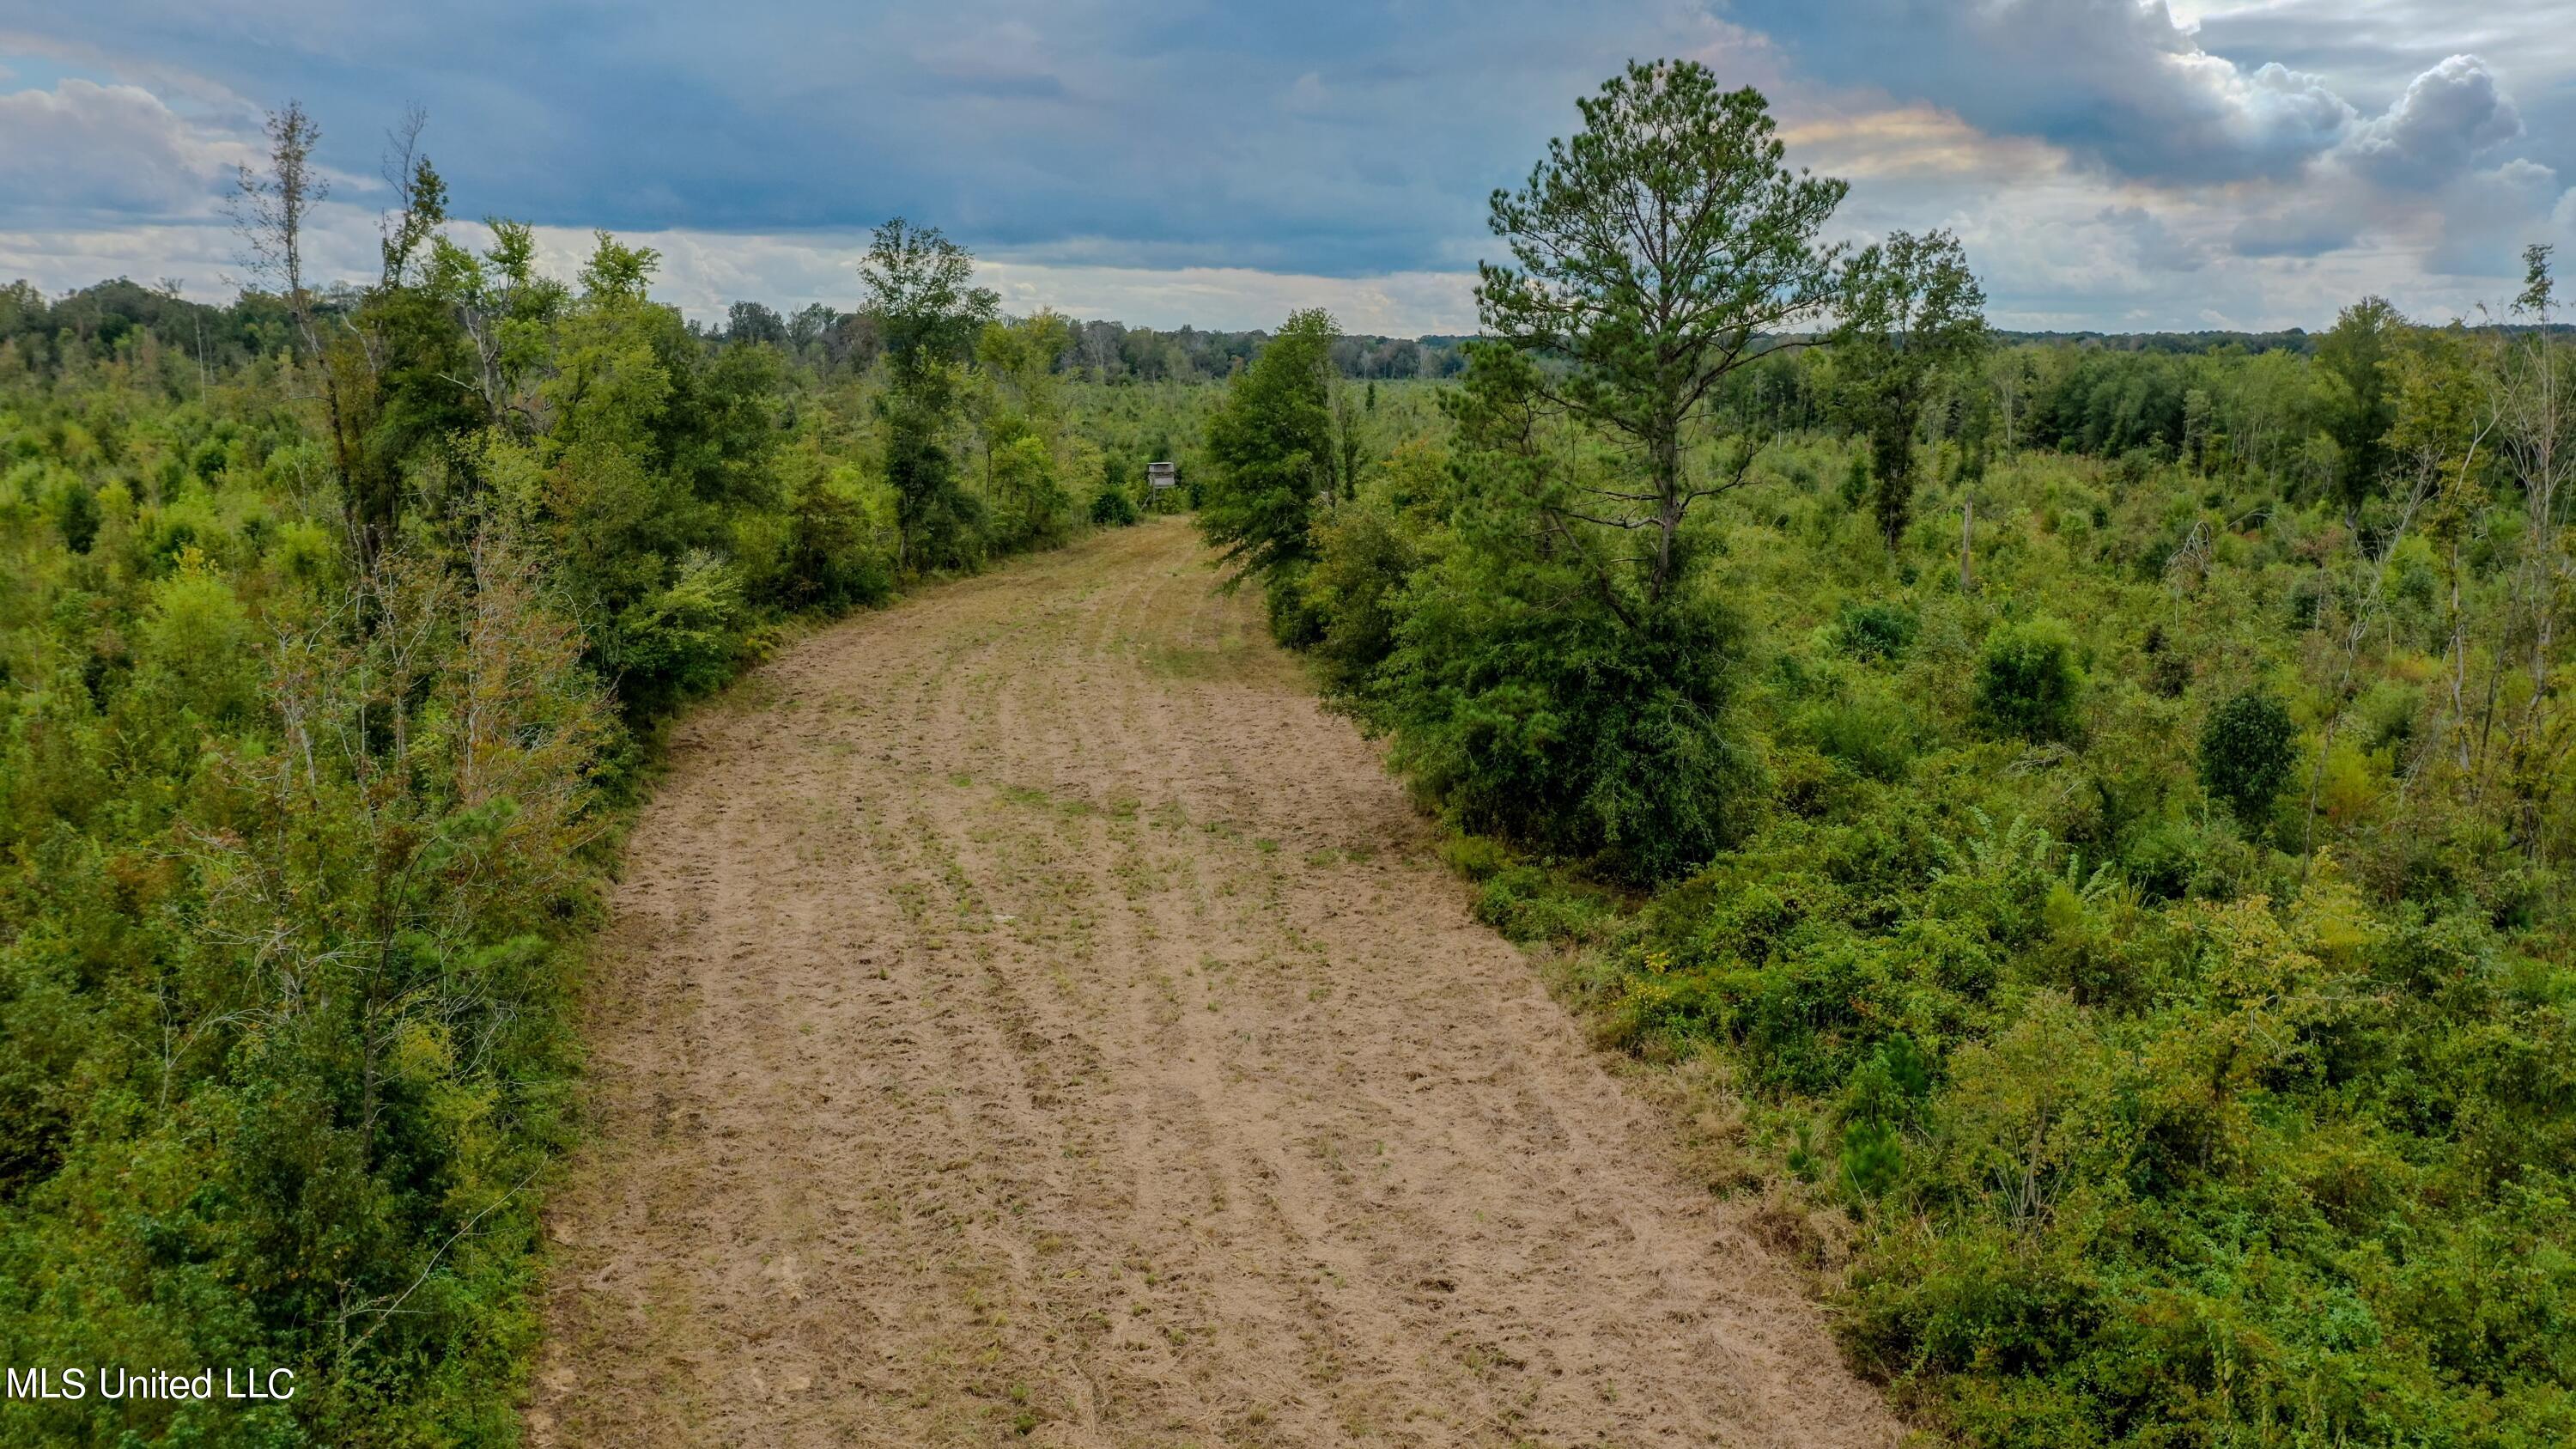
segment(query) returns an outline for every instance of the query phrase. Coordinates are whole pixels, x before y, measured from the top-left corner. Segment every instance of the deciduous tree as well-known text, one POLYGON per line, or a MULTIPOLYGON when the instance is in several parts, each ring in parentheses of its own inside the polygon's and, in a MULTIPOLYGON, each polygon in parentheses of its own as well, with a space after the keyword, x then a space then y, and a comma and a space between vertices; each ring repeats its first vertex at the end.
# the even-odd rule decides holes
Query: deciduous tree
POLYGON ((1870 445, 1876 484, 1876 512, 1881 531, 1892 550, 1910 519, 1914 477, 1914 439, 1933 380, 1946 371, 1969 365, 1982 356, 1988 342, 1983 316, 1984 295, 1954 234, 1938 230, 1918 236, 1901 230, 1854 256, 1844 272, 1840 324, 1834 334, 1837 362, 1870 445))
POLYGON ((1230 380, 1225 402, 1208 421, 1207 451, 1214 473, 1201 496, 1201 527, 1238 573, 1277 582, 1313 557, 1309 530, 1317 510, 1335 494, 1337 459, 1329 353, 1338 328, 1328 313, 1315 309, 1295 312, 1246 369, 1230 380))
POLYGON ((982 510, 957 484, 950 443, 965 364, 980 330, 998 314, 998 295, 973 284, 973 256, 934 228, 914 227, 898 216, 877 229, 860 271, 889 366, 889 387, 879 402, 886 428, 886 468, 897 497, 900 564, 910 568, 958 566, 972 561, 975 528, 982 510))

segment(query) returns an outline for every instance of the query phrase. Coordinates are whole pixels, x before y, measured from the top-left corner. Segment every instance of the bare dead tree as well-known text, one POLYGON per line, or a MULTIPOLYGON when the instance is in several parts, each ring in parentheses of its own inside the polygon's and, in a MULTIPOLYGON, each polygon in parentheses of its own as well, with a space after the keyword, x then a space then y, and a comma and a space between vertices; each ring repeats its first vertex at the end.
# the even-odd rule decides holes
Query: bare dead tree
MULTIPOLYGON (((295 100, 267 116, 268 162, 265 170, 240 166, 230 212, 243 248, 238 262, 254 281, 281 296, 288 308, 299 352, 319 384, 336 477, 346 490, 356 477, 357 443, 350 423, 348 397, 322 330, 306 270, 305 243, 310 216, 329 195, 329 181, 314 169, 313 154, 320 138, 319 128, 295 100)), ((344 499, 359 560, 372 561, 379 539, 363 520, 359 499, 344 499)))
POLYGON ((2548 662, 2554 639, 2558 587, 2565 563, 2560 532, 2561 498, 2576 479, 2576 440, 2569 437, 2576 409, 2552 333, 2554 291, 2548 245, 2526 248, 2527 282, 2512 310, 2532 323, 2531 332, 2506 346, 2495 406, 2503 451, 2523 487, 2526 506, 2525 555, 2519 583, 2532 632, 2529 660, 2531 691, 2522 728, 2527 733, 2539 716, 2546 694, 2548 662))
POLYGON ((2330 710, 2319 742, 2304 803, 2301 874, 2303 884, 2316 863, 2315 826, 2328 760, 2347 715, 2360 656, 2384 600, 2385 584, 2392 559, 2435 485, 2434 476, 2420 473, 2414 480, 2393 527, 2364 556, 2364 574, 2339 645, 2338 673, 2329 695, 2330 710))
POLYGON ((304 239, 308 217, 329 196, 329 182, 313 170, 311 156, 320 138, 319 129, 297 101, 289 100, 283 108, 268 115, 265 127, 269 145, 267 170, 240 165, 229 211, 243 248, 238 263, 252 279, 283 298, 295 323, 299 341, 307 354, 319 356, 320 340, 305 276, 304 239))
POLYGON ((387 131, 380 172, 394 200, 379 222, 383 287, 403 287, 422 246, 446 219, 444 184, 419 145, 427 120, 427 110, 416 104, 407 107, 400 121, 387 131))

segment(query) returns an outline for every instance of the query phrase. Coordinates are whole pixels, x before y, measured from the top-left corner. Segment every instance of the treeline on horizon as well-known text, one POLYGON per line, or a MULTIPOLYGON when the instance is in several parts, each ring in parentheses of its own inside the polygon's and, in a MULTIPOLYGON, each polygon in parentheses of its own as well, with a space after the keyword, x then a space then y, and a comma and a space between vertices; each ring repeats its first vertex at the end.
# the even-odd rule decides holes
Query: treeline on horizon
MULTIPOLYGON (((0 334, 30 366, 51 366, 67 346, 95 357, 109 355, 130 335, 150 333, 160 346, 219 370, 285 347, 291 322, 277 296, 253 288, 224 306, 202 302, 119 277, 49 299, 26 280, 0 287, 0 334)), ((1220 381, 1251 359, 1270 339, 1263 330, 1153 329, 1109 321, 1062 318, 1050 369, 1063 376, 1101 384, 1220 381)), ((717 326, 689 319, 685 330, 712 348, 741 342, 764 345, 819 376, 866 375, 886 351, 884 320, 866 307, 844 310, 817 303, 786 313, 758 301, 736 301, 717 326)), ((1393 381, 1453 377, 1464 365, 1462 338, 1427 335, 1419 338, 1344 336, 1334 342, 1334 364, 1347 377, 1393 381)), ((329 313, 363 304, 363 292, 345 286, 315 291, 316 308, 329 313)))
MULTIPOLYGON (((24 279, 0 288, 0 334, 30 366, 55 365, 60 348, 76 345, 94 357, 111 354, 130 333, 149 332, 162 346, 210 369, 231 367, 285 345, 290 320, 275 295, 248 289, 227 305, 206 304, 119 276, 50 299, 24 279)), ((1273 336, 1268 330, 1157 329, 1069 317, 1050 369, 1061 376, 1097 383, 1222 381, 1250 361, 1273 336)), ((882 326, 866 309, 845 310, 815 303, 788 313, 759 301, 732 302, 721 325, 689 319, 687 329, 713 347, 741 341, 768 345, 818 375, 867 373, 883 352, 882 326)), ((2168 355, 2314 353, 2326 334, 2294 327, 2277 331, 1988 331, 1997 347, 2034 346, 2168 355)), ((1449 379, 1463 372, 1472 335, 1438 334, 1403 337, 1335 333, 1328 359, 1337 376, 1357 380, 1449 379)), ((320 293, 324 306, 350 306, 360 293, 345 287, 320 293)), ((2506 320, 2481 324, 2507 334, 2525 325, 2506 320)))

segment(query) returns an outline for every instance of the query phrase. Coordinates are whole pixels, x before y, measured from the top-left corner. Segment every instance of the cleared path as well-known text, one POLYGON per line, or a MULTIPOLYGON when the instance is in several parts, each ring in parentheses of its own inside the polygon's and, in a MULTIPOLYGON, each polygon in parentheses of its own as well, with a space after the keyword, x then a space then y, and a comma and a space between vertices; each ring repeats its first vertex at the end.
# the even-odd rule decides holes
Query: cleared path
POLYGON ((1163 520, 949 586, 804 640, 680 726, 669 772, 630 842, 590 1021, 601 1128, 551 1215, 547 1331, 530 1418, 538 1443, 571 1446, 1595 1444, 1890 1445, 1899 1437, 1876 1394, 1841 1368, 1814 1310, 1729 1208, 1681 1181, 1656 1122, 1622 1094, 1513 948, 1479 925, 1372 746, 1318 707, 1262 631, 1252 591, 1221 597, 1187 527, 1163 520))

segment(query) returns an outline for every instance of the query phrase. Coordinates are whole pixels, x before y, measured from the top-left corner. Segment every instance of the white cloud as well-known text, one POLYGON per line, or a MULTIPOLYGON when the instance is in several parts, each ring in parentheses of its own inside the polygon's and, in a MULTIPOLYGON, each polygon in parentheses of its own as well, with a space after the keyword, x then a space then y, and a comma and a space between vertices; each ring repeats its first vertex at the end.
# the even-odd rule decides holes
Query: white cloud
MULTIPOLYGON (((1022 316, 1046 307, 1069 315, 1149 326, 1243 329, 1275 327, 1293 309, 1324 306, 1350 331, 1402 335, 1473 330, 1473 273, 1405 272, 1366 278, 1339 278, 1219 266, 1129 267, 1000 257, 979 260, 976 279, 999 293, 1004 310, 1022 316)), ((816 302, 848 310, 858 304, 857 264, 868 240, 864 235, 772 236, 671 231, 620 234, 623 242, 654 247, 664 258, 654 294, 694 317, 717 320, 734 299, 757 299, 789 312, 816 302)), ((592 245, 589 232, 543 227, 538 233, 549 268, 569 277, 592 245)))
POLYGON ((7 193, 12 221, 34 216, 164 218, 206 214, 231 167, 254 156, 244 145, 194 128, 149 91, 136 86, 65 77, 53 87, 0 95, 0 192, 7 193))
POLYGON ((2471 55, 2454 55, 2416 76, 2386 113, 2357 127, 2343 149, 2362 171, 2390 185, 2434 188, 2457 177, 2476 155, 2524 134, 2519 112, 2483 61, 2471 55))
POLYGON ((2546 239, 2552 224, 2552 207, 2563 198, 2559 180, 2552 168, 2517 158, 2492 169, 2459 177, 2442 192, 2438 218, 2439 238, 2426 255, 2427 268, 2444 274, 2487 277, 2516 275, 2522 246, 2546 239))
MULTIPOLYGON (((1351 331, 1395 335, 1474 330, 1473 273, 1422 271, 1353 279, 1215 266, 1134 267, 1003 258, 979 261, 977 280, 1000 293, 1005 311, 1024 315, 1046 307, 1074 316, 1169 328, 1185 324, 1227 330, 1275 327, 1293 309, 1323 306, 1351 331)), ((619 233, 619 241, 661 253, 653 295, 699 320, 719 322, 734 300, 756 299, 789 312, 817 302, 845 310, 859 305, 858 263, 868 241, 864 234, 761 235, 678 230, 619 233)), ((149 282, 171 279, 196 300, 226 300, 239 286, 238 241, 221 223, 161 223, 0 232, 0 281, 22 277, 53 293, 121 275, 149 282)), ((332 202, 319 209, 311 224, 308 247, 316 277, 355 280, 373 274, 375 216, 362 206, 332 202)), ((536 227, 541 271, 569 280, 576 275, 595 243, 587 228, 536 227)), ((480 224, 459 221, 448 229, 458 243, 481 249, 490 237, 480 224)))

